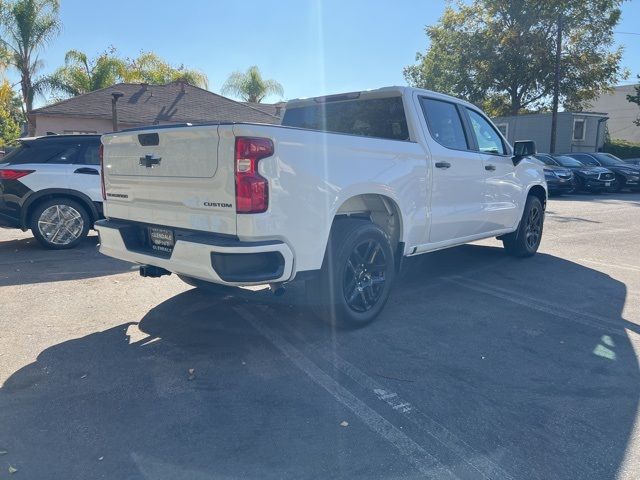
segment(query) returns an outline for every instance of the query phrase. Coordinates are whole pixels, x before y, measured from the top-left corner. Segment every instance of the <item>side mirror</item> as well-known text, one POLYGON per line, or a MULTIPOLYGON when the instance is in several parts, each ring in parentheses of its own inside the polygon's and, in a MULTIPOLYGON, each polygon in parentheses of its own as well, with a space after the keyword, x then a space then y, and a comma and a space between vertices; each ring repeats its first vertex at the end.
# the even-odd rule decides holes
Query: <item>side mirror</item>
POLYGON ((513 162, 516 166, 524 157, 531 156, 537 153, 536 146, 534 141, 527 140, 525 141, 518 141, 514 142, 514 151, 513 162))

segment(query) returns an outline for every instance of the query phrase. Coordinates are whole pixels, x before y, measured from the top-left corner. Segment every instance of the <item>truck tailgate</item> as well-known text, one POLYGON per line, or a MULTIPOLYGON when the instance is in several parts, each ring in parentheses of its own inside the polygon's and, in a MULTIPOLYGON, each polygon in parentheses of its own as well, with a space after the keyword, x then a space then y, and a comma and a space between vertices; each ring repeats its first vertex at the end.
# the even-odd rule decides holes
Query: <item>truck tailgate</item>
POLYGON ((232 154, 227 158, 219 158, 220 139, 217 125, 149 129, 127 132, 119 132, 103 136, 105 189, 107 197, 105 204, 105 213, 108 217, 167 226, 236 235, 236 223, 234 166, 232 154))

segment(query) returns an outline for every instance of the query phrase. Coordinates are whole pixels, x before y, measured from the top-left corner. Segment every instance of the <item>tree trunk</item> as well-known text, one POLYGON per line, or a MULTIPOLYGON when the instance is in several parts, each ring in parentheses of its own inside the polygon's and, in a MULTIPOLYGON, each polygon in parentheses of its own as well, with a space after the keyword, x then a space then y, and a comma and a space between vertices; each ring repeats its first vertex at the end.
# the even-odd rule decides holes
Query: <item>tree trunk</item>
POLYGON ((511 115, 518 115, 521 108, 520 101, 517 95, 517 94, 511 96, 511 103, 509 111, 510 116, 511 115))
POLYGON ((518 115, 521 108, 521 99, 520 94, 518 90, 518 86, 514 85, 509 91, 510 99, 509 115, 518 115))
POLYGON ((562 41, 563 19, 561 14, 558 20, 557 29, 556 50, 554 76, 554 84, 552 106, 552 119, 551 128, 550 149, 550 153, 556 153, 557 135, 557 124, 559 101, 559 96, 561 68, 562 41))
POLYGON ((28 136, 35 136, 35 123, 32 121, 31 112, 33 109, 33 98, 31 77, 29 71, 22 71, 21 87, 23 100, 25 106, 27 126, 28 136))

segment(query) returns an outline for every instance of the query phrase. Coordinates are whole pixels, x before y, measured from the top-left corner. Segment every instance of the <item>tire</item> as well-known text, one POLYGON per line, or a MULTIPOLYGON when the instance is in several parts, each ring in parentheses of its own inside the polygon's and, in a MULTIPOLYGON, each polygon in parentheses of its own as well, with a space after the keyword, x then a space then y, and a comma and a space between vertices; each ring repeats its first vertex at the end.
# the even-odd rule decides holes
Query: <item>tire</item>
POLYGON ((508 254, 518 257, 529 257, 534 255, 538 250, 542 236, 544 220, 544 212, 541 201, 536 197, 530 194, 527 199, 522 218, 516 231, 503 237, 503 245, 508 254))
POLYGON ((202 280, 178 274, 177 273, 178 278, 189 285, 202 290, 208 293, 219 295, 225 295, 233 293, 237 287, 228 286, 202 280))
POLYGON ((74 248, 86 237, 92 225, 91 218, 86 208, 80 203, 74 200, 62 197, 48 200, 36 205, 30 215, 29 226, 36 240, 45 248, 58 250, 74 248))
POLYGON ((334 222, 320 273, 317 278, 307 281, 307 293, 309 302, 322 317, 333 325, 342 328, 353 329, 362 327, 370 323, 379 315, 388 299, 395 276, 395 267, 393 251, 387 234, 378 226, 366 220, 358 219, 339 219, 334 222))
POLYGON ((615 193, 619 193, 622 191, 623 187, 624 180, 620 180, 620 177, 616 177, 609 191, 615 193))

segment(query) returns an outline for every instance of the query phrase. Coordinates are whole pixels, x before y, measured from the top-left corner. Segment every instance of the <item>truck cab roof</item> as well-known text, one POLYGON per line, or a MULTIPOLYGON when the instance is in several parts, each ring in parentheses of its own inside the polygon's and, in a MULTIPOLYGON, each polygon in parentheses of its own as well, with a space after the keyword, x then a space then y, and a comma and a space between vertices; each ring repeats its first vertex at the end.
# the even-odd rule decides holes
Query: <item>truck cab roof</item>
POLYGON ((386 98, 387 97, 410 95, 415 92, 432 97, 457 103, 473 107, 475 106, 463 100, 448 95, 425 89, 405 86, 388 86, 375 89, 326 95, 314 97, 293 99, 288 101, 286 107, 288 109, 296 108, 314 104, 362 99, 386 98))

